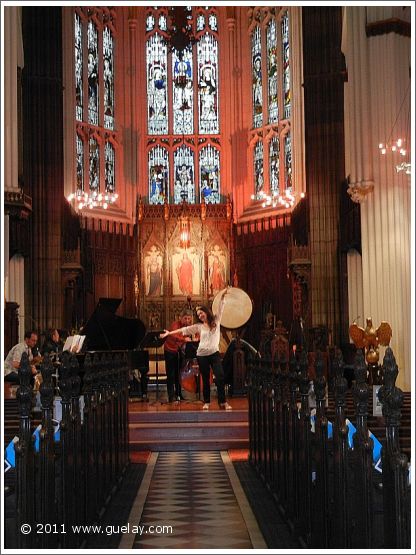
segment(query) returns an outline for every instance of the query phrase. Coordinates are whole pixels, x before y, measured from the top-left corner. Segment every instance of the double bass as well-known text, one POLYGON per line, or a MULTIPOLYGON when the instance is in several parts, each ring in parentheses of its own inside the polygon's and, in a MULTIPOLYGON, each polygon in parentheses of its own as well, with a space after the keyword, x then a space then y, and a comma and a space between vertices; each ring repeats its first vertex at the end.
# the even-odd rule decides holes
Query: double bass
MULTIPOLYGON (((199 393, 202 389, 202 376, 200 375, 198 362, 196 356, 196 352, 198 347, 199 341, 188 341, 181 347, 183 363, 180 370, 180 375, 181 385, 183 389, 191 393, 199 393)), ((210 381, 210 385, 214 379, 211 370, 210 381)))
POLYGON ((180 379, 182 388, 187 391, 195 394, 198 390, 199 366, 196 357, 192 358, 185 359, 180 371, 180 379))

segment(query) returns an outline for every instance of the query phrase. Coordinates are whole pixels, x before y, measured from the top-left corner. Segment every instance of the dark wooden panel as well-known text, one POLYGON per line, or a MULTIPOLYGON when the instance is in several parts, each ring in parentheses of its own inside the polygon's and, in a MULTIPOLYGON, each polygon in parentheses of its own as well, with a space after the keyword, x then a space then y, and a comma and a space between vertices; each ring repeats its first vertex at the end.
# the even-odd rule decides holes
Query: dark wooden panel
POLYGON ((291 229, 289 216, 280 216, 269 221, 259 220, 239 225, 235 231, 236 261, 236 268, 238 279, 238 286, 245 290, 253 300, 253 315, 246 328, 245 335, 253 344, 258 346, 260 341, 260 331, 264 326, 267 311, 276 315, 276 319, 282 321, 286 328, 290 329, 292 318, 292 296, 287 264, 287 248, 291 229))

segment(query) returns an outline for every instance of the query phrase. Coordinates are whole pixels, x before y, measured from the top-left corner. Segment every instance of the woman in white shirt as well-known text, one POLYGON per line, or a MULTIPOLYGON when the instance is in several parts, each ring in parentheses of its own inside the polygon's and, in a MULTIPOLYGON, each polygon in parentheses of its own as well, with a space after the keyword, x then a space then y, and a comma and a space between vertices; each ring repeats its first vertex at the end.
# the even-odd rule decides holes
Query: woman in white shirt
POLYGON ((180 333, 187 335, 199 334, 200 340, 197 352, 197 358, 203 382, 203 399, 204 401, 203 410, 209 410, 210 400, 210 368, 212 367, 217 389, 219 407, 229 411, 233 408, 226 401, 225 397, 224 374, 221 359, 219 352, 220 332, 220 325, 225 303, 225 297, 229 289, 227 289, 222 294, 219 306, 218 312, 215 316, 207 306, 196 306, 196 313, 201 323, 195 324, 170 331, 166 330, 159 337, 164 338, 171 334, 180 333))

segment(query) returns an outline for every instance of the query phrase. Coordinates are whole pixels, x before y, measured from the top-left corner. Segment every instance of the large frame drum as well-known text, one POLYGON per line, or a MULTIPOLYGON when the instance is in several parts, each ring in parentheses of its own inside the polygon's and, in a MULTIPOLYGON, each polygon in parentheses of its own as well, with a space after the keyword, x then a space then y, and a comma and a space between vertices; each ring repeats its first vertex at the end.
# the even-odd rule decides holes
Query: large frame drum
MULTIPOLYGON (((252 313, 253 307, 252 301, 247 293, 241 289, 236 287, 230 287, 225 298, 225 303, 223 315, 221 321, 221 326, 230 329, 238 329, 245 325, 250 318, 252 313)), ((221 297, 225 289, 222 289, 214 298, 212 305, 212 310, 215 315, 218 311, 221 297)))

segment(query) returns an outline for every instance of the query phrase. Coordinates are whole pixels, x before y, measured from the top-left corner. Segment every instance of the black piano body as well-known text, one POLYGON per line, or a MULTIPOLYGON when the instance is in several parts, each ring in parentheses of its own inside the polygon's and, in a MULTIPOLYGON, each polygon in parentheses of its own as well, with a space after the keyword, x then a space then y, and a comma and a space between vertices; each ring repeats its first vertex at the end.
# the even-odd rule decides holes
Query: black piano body
POLYGON ((137 369, 144 373, 149 370, 149 352, 139 348, 140 345, 146 333, 146 329, 144 323, 139 319, 122 317, 115 314, 116 311, 121 303, 122 299, 118 298, 100 298, 98 303, 90 318, 82 329, 81 333, 86 336, 83 351, 92 352, 122 351, 127 352, 130 370, 137 369))

